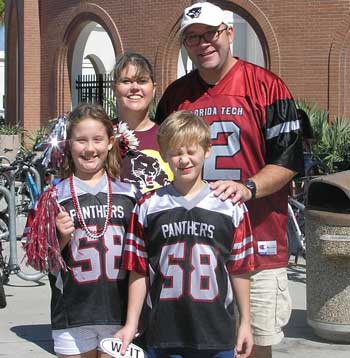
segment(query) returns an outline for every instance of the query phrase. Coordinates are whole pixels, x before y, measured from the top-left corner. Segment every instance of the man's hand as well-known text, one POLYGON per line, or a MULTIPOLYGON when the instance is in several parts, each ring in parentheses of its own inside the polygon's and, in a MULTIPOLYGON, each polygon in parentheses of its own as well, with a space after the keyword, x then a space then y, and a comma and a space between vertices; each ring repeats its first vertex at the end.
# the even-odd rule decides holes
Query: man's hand
POLYGON ((252 198, 252 194, 250 190, 244 185, 238 182, 226 180, 219 180, 221 181, 211 182, 209 187, 214 191, 214 195, 219 197, 223 202, 229 198, 233 203, 240 201, 246 202, 252 198))

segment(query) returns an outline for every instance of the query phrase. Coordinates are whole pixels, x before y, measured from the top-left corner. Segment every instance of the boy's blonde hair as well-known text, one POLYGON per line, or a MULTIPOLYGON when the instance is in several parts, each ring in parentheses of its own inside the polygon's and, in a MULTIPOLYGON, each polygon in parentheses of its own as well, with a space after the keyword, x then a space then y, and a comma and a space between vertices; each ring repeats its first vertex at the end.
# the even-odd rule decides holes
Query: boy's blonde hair
POLYGON ((161 125, 157 135, 157 140, 162 154, 165 154, 167 150, 195 144, 199 144, 203 148, 205 152, 210 148, 211 144, 210 145, 211 138, 209 125, 201 118, 189 111, 179 111, 171 114, 166 119, 161 125))

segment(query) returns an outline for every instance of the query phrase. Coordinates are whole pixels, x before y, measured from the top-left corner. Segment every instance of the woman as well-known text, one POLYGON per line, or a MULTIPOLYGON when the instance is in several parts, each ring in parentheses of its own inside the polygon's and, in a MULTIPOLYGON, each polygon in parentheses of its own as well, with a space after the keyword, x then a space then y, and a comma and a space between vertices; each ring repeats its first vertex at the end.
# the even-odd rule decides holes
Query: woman
POLYGON ((118 117, 115 121, 117 128, 118 136, 122 137, 121 139, 123 154, 122 172, 121 176, 123 180, 133 183, 143 192, 165 185, 172 179, 172 174, 168 166, 161 158, 156 138, 159 126, 150 119, 149 112, 154 99, 156 86, 153 73, 152 67, 147 59, 142 55, 135 53, 126 53, 117 59, 114 71, 114 90, 116 98, 118 110, 118 117))

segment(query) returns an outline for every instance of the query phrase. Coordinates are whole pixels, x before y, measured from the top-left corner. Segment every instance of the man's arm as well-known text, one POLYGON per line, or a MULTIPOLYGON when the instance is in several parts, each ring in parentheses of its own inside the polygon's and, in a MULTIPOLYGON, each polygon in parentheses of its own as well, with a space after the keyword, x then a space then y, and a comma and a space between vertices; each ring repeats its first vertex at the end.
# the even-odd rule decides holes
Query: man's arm
MULTIPOLYGON (((278 165, 268 164, 257 173, 250 178, 255 182, 257 190, 256 191, 256 198, 261 198, 275 193, 289 183, 296 174, 296 172, 284 167, 278 165)), ((240 200, 247 201, 251 199, 252 195, 251 191, 241 183, 227 180, 222 180, 210 183, 210 187, 214 190, 214 194, 224 200, 230 198, 234 203, 240 200)))
POLYGON ((237 358, 245 358, 249 357, 253 346, 253 338, 250 323, 250 282, 248 274, 243 274, 241 275, 231 275, 232 283, 235 294, 240 315, 240 319, 237 337, 236 349, 237 351, 237 358))
POLYGON ((123 343, 121 350, 121 354, 124 355, 126 351, 129 344, 134 338, 138 328, 139 320, 146 295, 147 291, 146 277, 133 271, 131 271, 129 279, 129 291, 127 317, 126 323, 124 327, 118 331, 115 335, 116 337, 121 339, 123 343))

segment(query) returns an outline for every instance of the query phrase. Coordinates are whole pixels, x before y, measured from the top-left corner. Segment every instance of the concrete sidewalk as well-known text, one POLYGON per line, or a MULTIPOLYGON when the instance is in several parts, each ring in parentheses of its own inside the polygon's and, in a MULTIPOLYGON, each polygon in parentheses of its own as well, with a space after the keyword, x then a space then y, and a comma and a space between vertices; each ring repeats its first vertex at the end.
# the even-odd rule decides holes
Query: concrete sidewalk
MULTIPOLYGON (((11 275, 10 285, 5 286, 8 304, 5 309, 0 310, 0 358, 22 357, 29 358, 45 358, 54 357, 50 328, 49 312, 50 290, 47 278, 42 279, 40 285, 24 281, 11 275)), ((306 298, 305 275, 305 262, 301 261, 297 267, 290 266, 289 270, 290 288, 293 300, 293 311, 291 319, 285 330, 286 337, 281 344, 274 347, 273 358, 283 358, 287 357, 300 358, 350 358, 350 345, 333 344, 317 338, 306 324, 306 298)))

